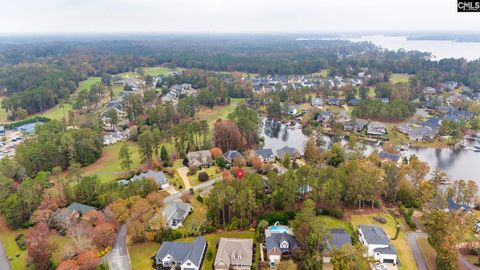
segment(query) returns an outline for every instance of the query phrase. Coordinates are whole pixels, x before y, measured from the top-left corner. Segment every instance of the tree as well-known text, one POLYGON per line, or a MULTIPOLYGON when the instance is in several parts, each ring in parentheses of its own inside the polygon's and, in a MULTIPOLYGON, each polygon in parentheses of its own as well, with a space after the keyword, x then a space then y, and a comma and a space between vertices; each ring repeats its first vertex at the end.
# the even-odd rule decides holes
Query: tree
POLYGON ((364 255, 366 253, 363 247, 359 246, 353 246, 345 245, 340 249, 334 249, 332 252, 332 257, 331 261, 334 270, 341 270, 345 269, 358 270, 367 270, 371 269, 368 260, 364 255))
POLYGON ((328 164, 335 167, 339 166, 345 159, 345 152, 342 146, 341 145, 336 143, 337 144, 333 144, 327 159, 328 164))
POLYGON ((78 255, 76 260, 78 265, 79 265, 79 269, 84 269, 86 270, 95 269, 98 264, 100 260, 96 253, 96 252, 90 250, 82 252, 78 255))
POLYGON ((235 149, 235 150, 239 150, 243 148, 246 143, 236 123, 232 121, 228 120, 220 120, 220 119, 215 122, 214 127, 214 142, 216 146, 220 148, 224 151, 235 149))
POLYGON ((27 252, 29 256, 32 260, 37 270, 43 270, 52 269, 51 260, 51 256, 56 247, 48 240, 49 229, 45 223, 39 223, 36 225, 28 229, 26 235, 26 240, 27 252))
POLYGON ((115 129, 119 121, 118 115, 115 109, 114 108, 110 108, 104 113, 104 117, 106 118, 112 129, 115 129))
POLYGON ((161 152, 160 156, 162 161, 164 161, 164 162, 169 160, 168 153, 166 148, 163 144, 161 148, 161 152))
POLYGON ((93 234, 93 240, 97 247, 104 248, 108 246, 112 246, 114 240, 115 234, 115 226, 112 224, 107 222, 103 222, 94 227, 93 234))
POLYGON ((449 213, 442 210, 433 209, 425 218, 426 222, 426 231, 428 235, 428 241, 432 247, 436 250, 437 254, 436 263, 437 269, 442 270, 450 270, 459 269, 458 253, 457 246, 460 242, 465 232, 470 226, 470 222, 463 217, 458 212, 454 213, 449 213))
POLYGON ((148 167, 152 167, 153 156, 155 144, 155 139, 150 129, 147 129, 141 133, 138 137, 137 140, 139 147, 139 151, 143 161, 147 163, 148 167))
POLYGON ((258 140, 261 122, 257 111, 249 108, 243 103, 239 104, 233 112, 228 115, 228 119, 234 121, 237 125, 240 130, 245 141, 248 146, 254 146, 258 140))
POLYGON ((64 261, 63 261, 58 265, 57 270, 80 270, 76 260, 69 259, 64 261))
POLYGON ((124 169, 130 170, 131 166, 132 166, 133 162, 131 159, 131 155, 127 144, 125 141, 122 145, 122 146, 119 153, 119 158, 121 161, 121 168, 124 169))

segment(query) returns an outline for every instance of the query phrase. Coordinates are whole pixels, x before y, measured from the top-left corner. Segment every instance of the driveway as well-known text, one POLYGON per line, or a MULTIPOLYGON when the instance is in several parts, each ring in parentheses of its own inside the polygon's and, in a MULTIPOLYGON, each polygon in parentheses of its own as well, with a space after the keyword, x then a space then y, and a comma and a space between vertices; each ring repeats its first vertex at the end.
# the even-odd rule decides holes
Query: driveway
POLYGON ((417 241, 417 238, 424 238, 428 235, 422 232, 408 232, 406 235, 406 239, 414 256, 417 266, 418 270, 428 270, 427 265, 424 258, 417 241))
POLYGON ((4 249, 3 246, 2 242, 0 240, 0 269, 3 270, 9 270, 11 269, 8 258, 7 257, 4 249))
MULTIPOLYGON (((204 190, 214 185, 217 181, 222 179, 222 177, 217 177, 212 179, 195 186, 192 188, 194 192, 195 192, 201 189, 204 190)), ((181 198, 182 192, 178 192, 169 196, 164 199, 164 203, 167 204, 178 200, 181 198)), ((184 190, 188 191, 187 189, 184 190)))
POLYGON ((478 270, 479 268, 468 261, 466 257, 465 257, 460 254, 459 257, 460 262, 464 267, 464 269, 473 270, 478 270))
POLYGON ((109 266, 110 270, 131 270, 130 259, 128 254, 128 250, 126 246, 126 238, 127 228, 126 224, 122 224, 119 229, 117 233, 113 247, 111 251, 106 255, 102 259, 102 261, 107 261, 109 266))
POLYGON ((186 167, 185 166, 178 168, 177 171, 179 175, 182 179, 184 183, 185 189, 185 190, 189 190, 191 187, 191 185, 187 176, 189 169, 186 167))

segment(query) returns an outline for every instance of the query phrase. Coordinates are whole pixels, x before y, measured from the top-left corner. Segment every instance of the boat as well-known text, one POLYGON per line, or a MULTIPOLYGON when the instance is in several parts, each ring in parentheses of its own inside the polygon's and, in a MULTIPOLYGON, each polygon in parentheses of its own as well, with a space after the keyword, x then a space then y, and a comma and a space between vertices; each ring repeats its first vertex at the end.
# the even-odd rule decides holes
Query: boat
POLYGON ((405 145, 400 145, 400 151, 405 151, 409 149, 409 145, 407 144, 405 145))

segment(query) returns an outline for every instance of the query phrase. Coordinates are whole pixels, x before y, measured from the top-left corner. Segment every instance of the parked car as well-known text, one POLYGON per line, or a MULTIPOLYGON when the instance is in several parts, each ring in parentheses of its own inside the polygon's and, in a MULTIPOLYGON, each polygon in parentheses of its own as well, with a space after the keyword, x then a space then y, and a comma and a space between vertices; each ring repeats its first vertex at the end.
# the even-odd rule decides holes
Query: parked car
POLYGON ((374 269, 377 270, 388 270, 386 266, 381 263, 378 263, 378 262, 374 264, 374 269))

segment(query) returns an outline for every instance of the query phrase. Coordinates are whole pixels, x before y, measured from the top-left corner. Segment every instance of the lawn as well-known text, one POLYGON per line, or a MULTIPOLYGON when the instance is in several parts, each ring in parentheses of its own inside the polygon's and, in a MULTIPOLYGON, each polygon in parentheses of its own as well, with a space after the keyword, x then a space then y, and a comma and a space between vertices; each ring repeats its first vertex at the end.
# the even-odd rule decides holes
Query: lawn
POLYGON ((227 117, 236 107, 243 99, 244 98, 231 98, 231 101, 229 105, 223 106, 214 106, 214 108, 201 108, 197 115, 199 120, 206 120, 211 128, 212 126, 213 128, 213 123, 218 119, 226 119, 227 117))
POLYGON ((347 228, 347 225, 345 220, 338 219, 330 216, 329 216, 322 215, 317 217, 322 220, 328 228, 347 228))
POLYGON ((152 256, 156 255, 156 252, 160 249, 160 244, 156 242, 143 242, 145 243, 130 244, 127 246, 131 262, 132 270, 141 270, 152 269, 152 265, 153 261, 151 259, 152 256))
MULTIPOLYGON (((83 175, 88 176, 93 175, 97 175, 101 181, 111 181, 117 178, 120 172, 124 172, 126 170, 121 168, 121 161, 118 157, 120 149, 124 142, 120 142, 118 143, 104 147, 102 151, 102 156, 94 163, 83 168, 82 171, 83 175)), ((138 168, 141 164, 141 159, 138 150, 137 144, 131 141, 127 141, 131 155, 132 162, 132 169, 138 168)))
POLYGON ((8 122, 7 118, 7 114, 6 110, 1 107, 2 102, 4 98, 5 97, 0 97, 0 123, 4 123, 8 122))
POLYGON ((202 168, 202 169, 197 171, 195 174, 187 176, 192 187, 197 185, 201 183, 198 179, 198 176, 201 171, 206 172, 209 176, 209 180, 221 175, 221 173, 217 173, 217 169, 220 170, 218 166, 211 166, 208 168, 202 168))
POLYGON ((49 238, 55 245, 56 246, 56 250, 55 251, 52 255, 52 259, 54 263, 58 265, 63 259, 64 255, 64 252, 67 245, 73 242, 73 240, 72 239, 61 235, 55 231, 53 231, 49 238))
MULTIPOLYGON (((213 255, 210 261, 206 255, 202 266, 202 270, 209 270, 213 269, 213 262, 215 258, 216 254, 216 249, 217 243, 220 238, 247 238, 254 239, 254 231, 228 231, 224 232, 219 232, 206 235, 202 236, 206 239, 208 247, 206 252, 211 251, 213 255)), ((192 237, 187 238, 176 240, 181 242, 184 241, 192 241, 195 239, 192 237)), ((257 258, 258 256, 258 244, 257 246, 257 258)))
POLYGON ((20 234, 25 234, 25 229, 13 230, 9 229, 1 219, 0 222, 0 240, 1 240, 7 256, 10 261, 10 264, 13 270, 20 270, 27 269, 26 260, 27 262, 27 255, 26 251, 23 251, 19 249, 15 241, 15 237, 20 234))
MULTIPOLYGON (((144 73, 145 75, 156 76, 167 75, 175 71, 179 71, 183 70, 179 68, 173 69, 172 69, 165 67, 146 67, 148 68, 144 68, 144 73)), ((115 76, 119 76, 123 78, 137 78, 141 76, 135 72, 126 72, 118 74, 115 76)))
MULTIPOLYGON (((415 261, 412 253, 405 238, 405 234, 406 228, 405 224, 400 224, 401 230, 396 240, 390 240, 398 252, 398 256, 400 263, 398 270, 404 270, 417 269, 415 261)), ((352 224, 355 228, 361 224, 373 224, 382 227, 385 231, 391 238, 395 236, 396 228, 396 223, 393 217, 389 214, 383 214, 382 217, 386 218, 387 224, 381 224, 373 220, 373 217, 378 214, 356 214, 351 217, 352 224)))
POLYGON ((390 82, 394 84, 399 82, 402 83, 408 83, 411 75, 402 73, 393 73, 390 78, 390 82))
POLYGON ((427 238, 423 238, 417 238, 417 242, 424 258, 426 263, 429 270, 436 270, 436 253, 434 249, 432 248, 428 242, 427 238))

